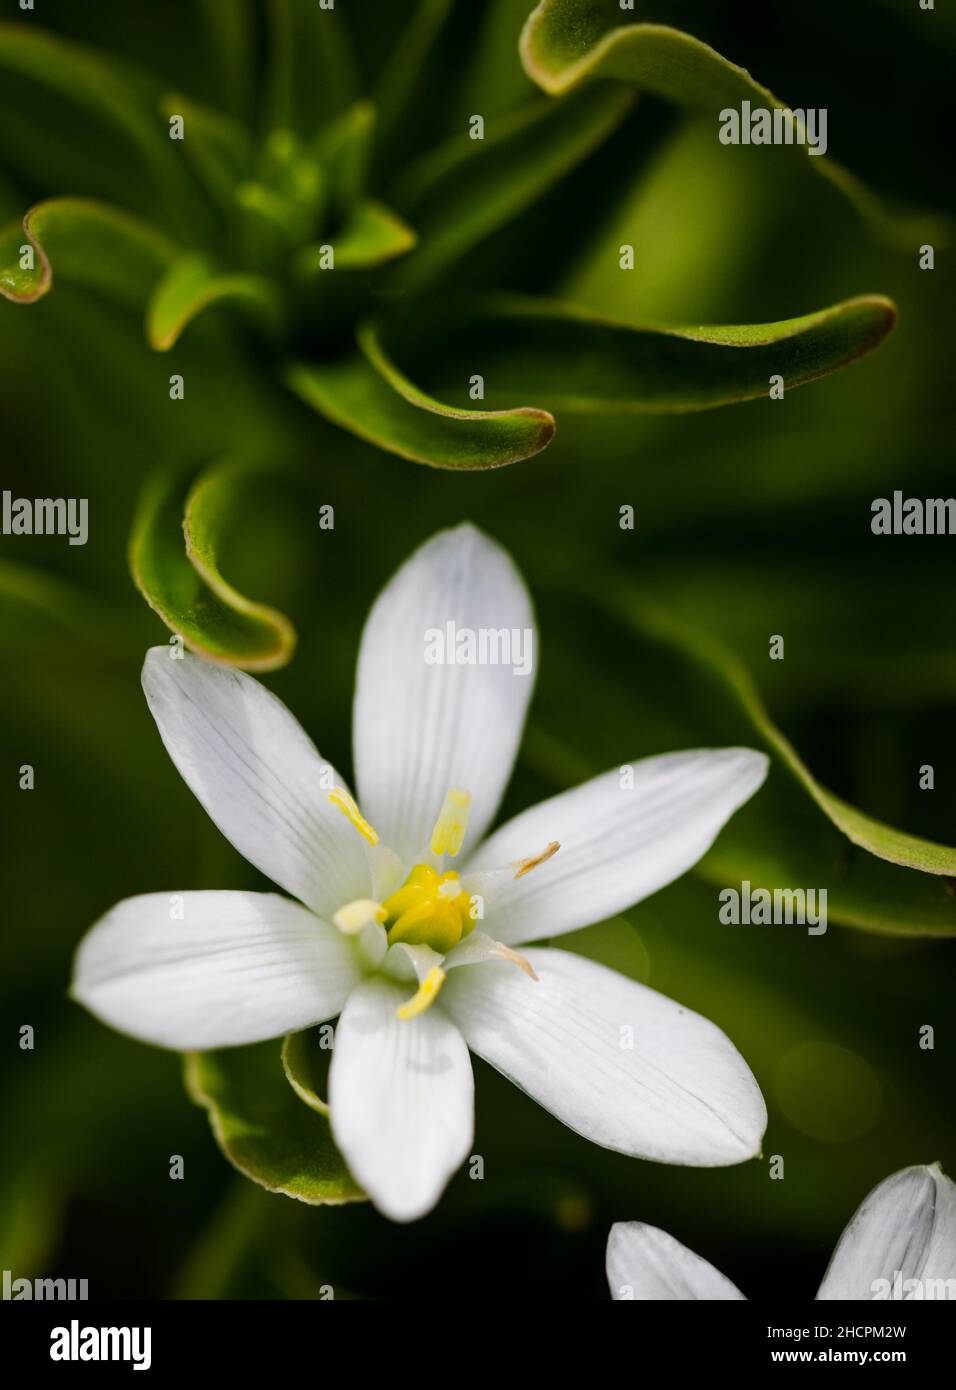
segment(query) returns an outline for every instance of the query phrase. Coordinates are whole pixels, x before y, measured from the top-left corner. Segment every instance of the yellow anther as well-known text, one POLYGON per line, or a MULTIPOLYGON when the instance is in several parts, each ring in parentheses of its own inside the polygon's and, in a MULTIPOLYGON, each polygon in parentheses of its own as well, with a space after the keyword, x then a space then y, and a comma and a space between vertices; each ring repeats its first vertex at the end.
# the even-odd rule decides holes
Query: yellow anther
POLYGON ((379 843, 379 835, 362 815, 355 801, 345 789, 340 787, 335 787, 328 795, 328 799, 337 809, 341 811, 355 828, 371 846, 379 843))
POLYGON ((441 953, 448 952, 462 937, 462 921, 454 906, 445 900, 435 899, 418 904, 406 910, 388 930, 389 943, 405 942, 409 944, 426 944, 441 953))
POLYGON ((383 902, 389 943, 404 942, 411 945, 425 944, 442 953, 452 949, 474 926, 468 915, 469 898, 461 891, 458 873, 451 871, 439 875, 430 865, 415 865, 404 884, 383 902))
POLYGON ((470 793, 461 789, 451 788, 447 794, 440 814, 434 826, 430 846, 432 853, 439 855, 446 853, 454 857, 460 850, 465 836, 471 801, 470 793))
POLYGON ((357 935, 373 922, 385 922, 387 914, 384 905, 370 899, 359 899, 346 904, 333 915, 333 923, 344 935, 357 935))
POLYGON ((447 975, 439 966, 433 966, 421 982, 417 991, 406 1003, 399 1007, 397 1013, 399 1018, 406 1021, 418 1016, 427 1010, 434 1001, 441 989, 447 975))
POLYGON ((519 879, 554 856, 560 848, 560 843, 552 840, 540 854, 522 860, 516 861, 512 865, 517 871, 514 876, 515 880, 519 879))

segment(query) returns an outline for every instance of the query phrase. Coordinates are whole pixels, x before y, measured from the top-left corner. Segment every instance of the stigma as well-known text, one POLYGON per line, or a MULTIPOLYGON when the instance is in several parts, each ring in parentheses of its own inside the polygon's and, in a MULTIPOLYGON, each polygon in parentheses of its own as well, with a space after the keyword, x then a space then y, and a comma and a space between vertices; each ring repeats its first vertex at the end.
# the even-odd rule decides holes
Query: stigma
POLYGON ((435 1000, 446 978, 446 973, 438 966, 433 966, 425 976, 415 994, 397 1010, 397 1015, 400 1020, 407 1021, 418 1016, 426 1011, 435 1000))

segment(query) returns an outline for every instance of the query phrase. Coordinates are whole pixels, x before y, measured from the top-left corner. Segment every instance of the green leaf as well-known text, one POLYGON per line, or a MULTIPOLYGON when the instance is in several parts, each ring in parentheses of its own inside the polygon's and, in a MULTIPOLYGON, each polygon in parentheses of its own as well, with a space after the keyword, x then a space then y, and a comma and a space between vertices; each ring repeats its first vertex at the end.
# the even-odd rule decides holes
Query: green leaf
POLYGON ((189 648, 217 662, 256 671, 274 670, 291 660, 297 636, 283 613, 244 597, 223 578, 218 567, 221 541, 245 502, 247 489, 259 480, 260 466, 247 460, 231 460, 209 469, 190 488, 176 475, 155 475, 144 487, 131 534, 129 552, 131 573, 142 594, 171 630, 181 635, 189 648))
MULTIPOLYGON (((106 62, 92 49, 25 26, 0 24, 0 68, 36 83, 76 109, 81 117, 90 116, 120 137, 119 154, 132 160, 132 170, 146 169, 151 179, 155 195, 164 209, 178 211, 192 199, 191 188, 171 147, 164 124, 151 112, 143 96, 151 84, 139 81, 115 57, 106 62)), ((100 163, 115 174, 119 174, 121 165, 100 151, 100 163)), ((74 141, 83 138, 73 131, 74 141)))
POLYGON ((28 651, 65 651, 73 655, 78 646, 101 662, 132 645, 133 635, 122 620, 104 601, 58 575, 37 565, 2 559, 0 563, 0 626, 21 655, 28 651))
POLYGON ((312 145, 317 142, 306 142, 290 130, 278 129, 271 132, 264 143, 259 163, 259 178, 261 183, 284 199, 290 207, 295 209, 298 226, 293 231, 294 236, 307 235, 322 217, 328 193, 327 176, 312 145))
MULTIPOLYGON (((711 122, 685 115, 664 138, 648 131, 654 147, 643 157, 637 148, 620 197, 606 215, 597 237, 569 267, 554 296, 618 321, 636 323, 717 322, 749 293, 756 259, 777 230, 772 226, 775 181, 768 180, 763 162, 757 159, 726 161, 714 158, 714 136, 711 122), (623 243, 636 248, 633 269, 622 273, 618 249, 623 243)), ((783 199, 793 196, 792 182, 788 180, 783 199)))
POLYGON ((186 254, 173 264, 154 289, 147 311, 147 333, 150 344, 155 350, 166 351, 173 347, 189 324, 209 307, 224 303, 237 306, 247 312, 269 331, 278 331, 283 324, 284 312, 279 289, 267 278, 250 274, 223 274, 202 255, 186 254))
POLYGON ((420 86, 428 57, 453 5, 454 0, 419 0, 413 15, 403 26, 398 42, 381 75, 375 94, 375 103, 380 115, 380 125, 386 135, 401 124, 402 119, 420 86))
POLYGON ((436 467, 468 470, 498 467, 532 456, 547 446, 554 434, 554 418, 545 411, 526 407, 502 411, 479 411, 455 409, 426 396, 395 368, 381 347, 376 328, 366 325, 359 333, 359 351, 345 359, 313 364, 295 363, 286 370, 286 383, 307 403, 330 420, 392 454, 436 467))
POLYGON ((613 131, 629 110, 633 100, 628 92, 605 86, 585 92, 563 104, 536 102, 501 119, 485 132, 484 140, 472 140, 467 134, 452 140, 422 158, 399 181, 394 200, 419 232, 420 247, 405 269, 400 282, 407 291, 414 292, 500 226, 512 220, 580 162, 613 131))
POLYGON ((99 290, 129 307, 140 307, 176 253, 175 245, 154 228, 122 210, 94 201, 75 198, 57 198, 38 204, 26 214, 21 225, 6 228, 0 236, 0 295, 17 303, 33 303, 51 290, 55 274, 67 281, 99 290), (24 246, 33 247, 34 269, 21 269, 24 246))
POLYGON ((306 1030, 286 1036, 282 1046, 281 1061, 286 1078, 301 1101, 319 1114, 327 1117, 330 1113, 328 1103, 321 1098, 319 1091, 327 1088, 319 1079, 320 1050, 316 1030, 306 1030))
POLYGON ((250 175, 252 164, 252 148, 248 135, 240 124, 214 109, 202 105, 177 91, 163 97, 159 107, 167 121, 173 115, 182 116, 184 128, 183 152, 191 161, 200 180, 222 209, 228 213, 233 212, 236 186, 250 175))
MULTIPOLYGON (((621 604, 630 622, 649 635, 676 645, 720 682, 752 726, 762 745, 789 770, 831 822, 854 844, 891 863, 926 873, 956 878, 956 848, 943 846, 889 827, 843 801, 820 784, 797 753, 796 749, 771 719, 746 668, 727 649, 709 636, 655 611, 632 594, 621 604)), ((952 931, 956 933, 956 907, 954 903, 952 931)))
POLYGON ((376 110, 369 101, 359 101, 323 130, 316 144, 316 155, 325 170, 329 211, 336 221, 344 219, 365 191, 376 122, 376 110))
POLYGON ((271 51, 268 78, 270 128, 288 128, 307 138, 314 136, 330 117, 341 111, 355 96, 357 79, 347 33, 337 10, 321 9, 315 0, 272 0, 269 9, 271 51))
POLYGON ((518 399, 534 399, 547 409, 587 412, 661 412, 702 410, 769 395, 771 375, 781 375, 788 390, 843 368, 879 345, 894 326, 897 311, 889 299, 866 295, 795 319, 756 325, 639 328, 605 319, 567 305, 508 295, 468 301, 447 300, 428 316, 419 314, 398 328, 395 344, 400 357, 420 341, 440 365, 439 386, 467 382, 472 371, 484 375, 488 397, 502 406, 518 399))
POLYGON ((355 1183, 333 1141, 328 1119, 300 1101, 283 1077, 278 1043, 269 1042, 252 1046, 189 1054, 185 1057, 185 1083, 190 1097, 207 1111, 214 1136, 225 1157, 243 1174, 263 1187, 313 1205, 334 1204, 364 1200, 365 1195, 355 1183))
POLYGON ((847 803, 822 786, 767 711, 747 670, 720 642, 651 602, 621 573, 610 569, 585 581, 590 597, 582 603, 558 585, 561 607, 582 637, 575 651, 559 645, 557 659, 586 665, 590 679, 578 687, 574 713, 546 709, 530 731, 524 757, 563 785, 584 780, 615 761, 690 746, 746 745, 769 754, 772 767, 764 788, 730 821, 694 872, 720 888, 749 880, 754 888, 826 888, 829 921, 887 935, 938 937, 956 936, 956 850, 887 826, 847 803), (571 727, 593 730, 587 758, 571 755, 571 727), (622 678, 601 670, 595 653, 613 648, 621 654, 622 678), (626 673, 643 672, 638 681, 626 673))
MULTIPOLYGON (((722 108, 739 107, 744 100, 764 109, 787 109, 786 104, 753 79, 747 71, 691 35, 667 25, 644 22, 622 10, 617 0, 541 0, 528 19, 520 39, 520 54, 528 76, 552 96, 563 97, 595 77, 617 79, 670 102, 717 117, 722 108)), ((943 220, 890 212, 861 182, 826 155, 810 155, 809 164, 836 186, 879 233, 908 251, 926 237, 944 238, 946 230, 943 220)), ((810 147, 793 145, 791 149, 803 155, 810 147)))
POLYGON ((239 213, 239 234, 246 263, 274 274, 287 259, 301 239, 309 234, 311 219, 307 211, 287 195, 258 181, 245 181, 236 187, 235 198, 239 213))
POLYGON ((209 35, 209 48, 219 69, 222 93, 226 104, 238 117, 246 114, 251 87, 256 43, 253 6, 236 0, 199 0, 198 8, 209 35))
MULTIPOLYGON (((334 248, 335 270, 366 270, 385 264, 407 253, 416 243, 416 233, 387 207, 373 200, 363 200, 356 206, 339 234, 327 243, 334 248)), ((322 275, 321 264, 324 244, 315 243, 301 247, 294 259, 295 270, 301 275, 311 277, 322 275)))
POLYGON ((469 114, 476 111, 496 116, 518 108, 529 100, 534 89, 518 58, 518 40, 529 10, 528 0, 487 0, 480 10, 480 25, 470 48, 468 64, 461 71, 456 110, 459 118, 466 119, 469 114))
POLYGON ((383 264, 407 253, 416 245, 417 235, 406 223, 387 207, 373 200, 363 200, 357 204, 339 236, 335 239, 335 264, 338 269, 363 269, 383 264))

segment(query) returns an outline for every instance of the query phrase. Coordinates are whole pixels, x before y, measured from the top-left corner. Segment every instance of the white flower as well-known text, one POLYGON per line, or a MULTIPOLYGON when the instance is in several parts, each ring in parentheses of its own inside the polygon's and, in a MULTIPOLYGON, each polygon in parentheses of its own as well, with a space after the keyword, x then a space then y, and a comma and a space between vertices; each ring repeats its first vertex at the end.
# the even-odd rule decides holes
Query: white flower
POLYGON ((354 712, 354 757, 360 808, 281 702, 251 677, 163 647, 149 651, 142 676, 146 695, 169 755, 211 818, 244 857, 294 898, 251 892, 186 892, 178 921, 164 892, 123 901, 93 927, 78 950, 72 995, 101 1019, 138 1039, 178 1050, 216 1048, 271 1039, 339 1016, 329 1080, 332 1129, 353 1175, 389 1218, 409 1221, 429 1211, 474 1140, 472 1049, 573 1129, 608 1149, 665 1162, 712 1167, 743 1161, 758 1152, 767 1112, 753 1076, 727 1037, 707 1020, 609 969, 564 951, 513 947, 580 928, 619 913, 689 870, 766 775, 767 758, 744 748, 683 752, 638 761, 628 779, 617 769, 519 814, 485 839, 515 762, 532 681, 503 664, 432 664, 423 656, 429 632, 533 631, 531 600, 508 554, 474 528, 465 526, 434 536, 405 563, 374 604, 361 641, 354 712))
MULTIPOLYGON (((936 1165, 905 1168, 883 1181, 866 1197, 840 1238, 815 1299, 830 1301, 956 1299, 956 1186, 936 1165)), ((743 1300, 745 1296, 717 1269, 662 1230, 639 1222, 614 1224, 608 1239, 606 1269, 613 1300, 689 1301, 743 1300)))

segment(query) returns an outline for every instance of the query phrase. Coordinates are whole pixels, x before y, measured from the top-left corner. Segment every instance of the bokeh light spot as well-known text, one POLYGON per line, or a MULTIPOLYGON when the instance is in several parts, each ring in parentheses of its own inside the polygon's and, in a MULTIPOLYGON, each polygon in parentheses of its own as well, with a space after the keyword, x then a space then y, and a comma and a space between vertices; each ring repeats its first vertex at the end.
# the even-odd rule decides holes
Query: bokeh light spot
POLYGON ((859 1137, 872 1128, 881 1110, 882 1091, 879 1079, 872 1067, 859 1055, 842 1046, 822 1041, 813 1041, 791 1049, 779 1061, 774 1080, 774 1093, 781 1110, 792 1125, 809 1137, 831 1143, 845 1142, 859 1137))

